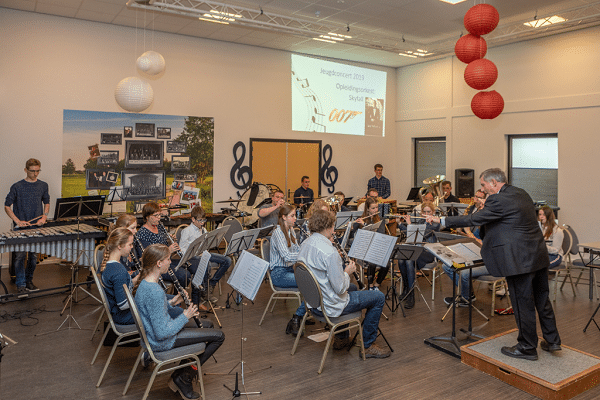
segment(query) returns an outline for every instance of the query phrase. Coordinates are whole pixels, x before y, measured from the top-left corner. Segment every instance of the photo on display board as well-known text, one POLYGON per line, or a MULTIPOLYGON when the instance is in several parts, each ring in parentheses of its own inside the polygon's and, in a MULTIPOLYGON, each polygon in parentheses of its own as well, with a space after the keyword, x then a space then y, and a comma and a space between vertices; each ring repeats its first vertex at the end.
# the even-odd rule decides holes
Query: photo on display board
POLYGON ((181 196, 181 203, 184 204, 190 204, 190 203, 198 201, 199 197, 199 190, 198 188, 194 188, 187 186, 185 186, 183 192, 181 196))
POLYGON ((133 128, 132 126, 125 126, 124 129, 124 137, 127 138, 132 138, 133 128))
POLYGON ((171 186, 172 189, 175 190, 183 190, 184 186, 184 181, 182 181, 174 180, 171 186))
POLYGON ((187 150, 187 143, 182 141, 168 141, 166 142, 166 146, 167 148, 166 153, 185 153, 187 150))
POLYGON ((160 139, 171 139, 171 128, 159 127, 157 129, 157 138, 160 139))
POLYGON ((118 177, 118 173, 110 171, 109 171, 106 179, 108 183, 115 184, 117 181, 118 177))
POLYGON ((188 156, 177 156, 173 155, 172 157, 171 166, 171 171, 188 171, 190 168, 190 157, 188 156))
POLYGON ((175 173, 174 176, 174 180, 180 181, 179 180, 187 182, 196 182, 197 180, 197 174, 193 173, 175 173))
POLYGON ((99 144, 112 145, 121 145, 122 143, 122 134, 105 133, 101 133, 101 143, 99 144))
POLYGON ((155 124, 149 123, 136 123, 135 125, 135 129, 136 137, 145 137, 154 138, 155 136, 154 132, 155 130, 155 124))
POLYGON ((147 171, 123 170, 121 174, 121 182, 124 189, 126 200, 131 201, 144 200, 163 199, 166 197, 165 170, 147 171))
POLYGON ((110 173, 115 173, 115 170, 99 169, 87 169, 86 172, 86 190, 107 190, 114 185, 114 182, 109 181, 108 177, 110 173))
POLYGON ((100 166, 116 166, 119 160, 119 151, 115 150, 101 150, 99 151, 100 155, 97 159, 97 165, 100 166))
POLYGON ((125 141, 125 168, 161 167, 163 166, 163 141, 139 141, 133 140, 131 141, 125 141))

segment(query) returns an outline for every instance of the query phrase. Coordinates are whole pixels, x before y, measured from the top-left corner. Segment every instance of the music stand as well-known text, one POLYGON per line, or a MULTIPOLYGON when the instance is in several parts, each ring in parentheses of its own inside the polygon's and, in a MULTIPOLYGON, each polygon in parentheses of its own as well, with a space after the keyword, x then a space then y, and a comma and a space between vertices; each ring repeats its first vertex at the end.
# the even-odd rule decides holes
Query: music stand
POLYGON ((125 201, 126 199, 126 195, 125 195, 123 186, 111 186, 109 189, 109 193, 106 199, 106 200, 110 206, 110 217, 112 217, 113 216, 112 207, 113 202, 118 201, 125 201))
MULTIPOLYGON (((228 280, 229 285, 242 296, 247 298, 248 300, 253 301, 261 285, 267 270, 269 263, 266 261, 246 251, 242 250, 239 258, 228 280)), ((243 395, 259 395, 263 392, 247 392, 245 385, 245 366, 249 367, 251 372, 255 372, 244 362, 244 342, 248 339, 244 337, 244 302, 240 301, 242 306, 241 313, 242 317, 240 335, 241 342, 240 355, 240 361, 226 374, 217 374, 220 375, 231 375, 234 370, 241 365, 242 386, 246 392, 242 393, 238 390, 238 376, 236 371, 236 380, 235 389, 231 389, 226 385, 223 386, 231 391, 234 398, 243 395)), ((260 370, 272 368, 269 366, 260 370)))
POLYGON ((452 202, 450 203, 440 203, 437 207, 441 208, 446 215, 453 216, 462 215, 464 212, 468 207, 468 205, 467 204, 452 202))
MULTIPOLYGON (((395 246, 392 257, 399 261, 413 261, 416 269, 416 262, 424 249, 423 247, 414 245, 401 244, 395 246)), ((429 307, 421 291, 415 273, 415 279, 412 286, 405 297, 400 299, 396 292, 396 284, 393 280, 395 275, 394 275, 392 270, 392 295, 391 299, 392 303, 391 311, 394 312, 399 308, 400 308, 404 317, 406 317, 404 310, 400 305, 416 286, 428 307, 429 307), (396 301, 397 296, 398 296, 398 300, 396 301)), ((403 282, 403 286, 408 283, 403 282)))
POLYGON ((344 211, 336 213, 335 230, 337 230, 345 228, 346 224, 349 224, 357 219, 362 215, 363 211, 344 211))
POLYGON ((408 244, 413 244, 422 243, 426 229, 426 224, 407 224, 407 237, 405 243, 408 244))

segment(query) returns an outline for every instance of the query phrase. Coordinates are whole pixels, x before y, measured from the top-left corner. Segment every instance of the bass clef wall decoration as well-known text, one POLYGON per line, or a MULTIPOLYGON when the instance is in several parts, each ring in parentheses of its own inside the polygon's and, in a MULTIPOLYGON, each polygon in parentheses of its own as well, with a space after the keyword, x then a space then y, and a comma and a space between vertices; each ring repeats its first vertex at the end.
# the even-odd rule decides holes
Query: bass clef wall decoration
POLYGON ((321 181, 327 188, 328 193, 331 194, 335 192, 335 184, 338 178, 338 169, 334 166, 330 166, 332 155, 332 146, 328 144, 323 147, 323 166, 321 167, 320 174, 321 181))
MULTIPOLYGON (((252 180, 252 171, 250 167, 242 165, 244 161, 246 153, 246 149, 245 145, 242 141, 238 141, 233 147, 233 154, 235 162, 230 172, 230 179, 233 186, 237 189, 243 190, 248 188, 252 180), (242 156, 238 157, 238 149, 241 148, 241 155, 242 156)), ((239 191, 237 196, 240 196, 239 191)))

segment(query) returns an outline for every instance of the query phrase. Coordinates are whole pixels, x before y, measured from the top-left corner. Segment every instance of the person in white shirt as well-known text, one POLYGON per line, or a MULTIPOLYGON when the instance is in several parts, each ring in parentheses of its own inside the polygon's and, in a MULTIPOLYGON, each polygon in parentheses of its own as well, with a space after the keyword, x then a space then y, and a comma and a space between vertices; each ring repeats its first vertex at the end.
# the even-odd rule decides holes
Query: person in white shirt
MULTIPOLYGON (((203 225, 206 223, 205 212, 201 206, 195 206, 191 212, 191 224, 186 228, 182 232, 179 244, 182 254, 186 252, 191 243, 203 234, 207 232, 203 225)), ((208 288, 208 298, 213 303, 217 302, 218 298, 214 296, 214 289, 219 281, 224 275, 231 265, 231 259, 227 256, 222 255, 215 253, 211 253, 210 261, 218 264, 219 266, 217 270, 209 280, 209 267, 207 270, 204 279, 204 289, 208 288)))
POLYGON ((555 268, 561 265, 563 259, 564 253, 562 248, 562 244, 564 239, 564 234, 561 228, 555 222, 556 218, 552 209, 547 206, 542 206, 538 212, 538 222, 543 233, 550 259, 550 269, 555 268))

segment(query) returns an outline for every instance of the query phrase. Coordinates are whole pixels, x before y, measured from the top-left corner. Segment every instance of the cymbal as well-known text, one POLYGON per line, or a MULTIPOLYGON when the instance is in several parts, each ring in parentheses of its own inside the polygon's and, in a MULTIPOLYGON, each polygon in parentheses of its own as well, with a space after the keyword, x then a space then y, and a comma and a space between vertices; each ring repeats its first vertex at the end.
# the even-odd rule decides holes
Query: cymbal
POLYGON ((312 199, 315 197, 306 196, 302 196, 303 195, 299 196, 295 196, 294 198, 303 199, 312 199))
POLYGON ((216 203, 226 203, 237 202, 240 200, 230 198, 227 200, 213 202, 216 203))

